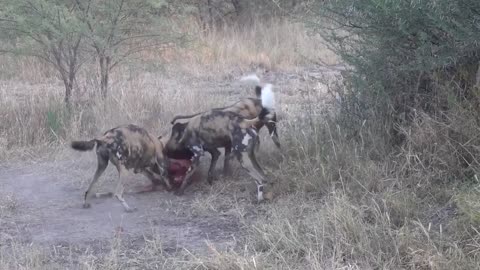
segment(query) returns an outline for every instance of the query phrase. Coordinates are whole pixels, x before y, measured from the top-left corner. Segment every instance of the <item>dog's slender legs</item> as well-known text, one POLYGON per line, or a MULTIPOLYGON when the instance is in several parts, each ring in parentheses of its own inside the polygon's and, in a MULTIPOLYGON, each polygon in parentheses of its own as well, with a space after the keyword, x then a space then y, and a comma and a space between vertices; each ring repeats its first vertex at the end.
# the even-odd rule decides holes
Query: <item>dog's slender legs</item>
POLYGON ((207 180, 210 185, 213 183, 214 174, 214 170, 216 166, 216 164, 219 158, 220 154, 221 154, 219 150, 215 148, 211 149, 208 150, 208 151, 211 155, 212 159, 211 160, 210 166, 208 172, 207 180))
POLYGON ((124 187, 124 182, 127 172, 126 168, 121 164, 120 163, 117 167, 119 172, 119 175, 117 185, 115 189, 114 196, 120 201, 126 212, 132 212, 137 209, 133 208, 132 208, 128 205, 123 197, 124 187))
POLYGON ((242 136, 237 138, 233 143, 233 147, 235 150, 234 154, 237 158, 241 165, 255 181, 257 186, 257 199, 259 202, 264 200, 263 191, 264 193, 264 181, 265 179, 264 174, 257 161, 254 154, 257 143, 258 134, 252 129, 246 129, 242 136))
POLYGON ((258 153, 260 145, 260 136, 256 136, 255 139, 256 140, 255 144, 254 151, 258 153))
POLYGON ((231 173, 230 161, 231 159, 231 144, 230 144, 226 146, 225 147, 224 163, 223 174, 226 175, 230 175, 231 173))
POLYGON ((264 200, 263 192, 264 190, 264 181, 265 179, 263 175, 257 169, 247 153, 245 152, 244 152, 236 154, 237 158, 241 165, 247 172, 255 181, 257 186, 257 198, 258 202, 260 202, 264 200))
POLYGON ((259 164, 256 158, 255 153, 255 149, 257 145, 258 141, 257 140, 259 136, 255 136, 253 140, 252 141, 253 145, 251 145, 247 146, 247 150, 248 156, 252 163, 252 164, 257 171, 264 177, 265 177, 265 174, 259 164))
POLYGON ((168 177, 168 171, 167 173, 168 167, 168 163, 160 153, 161 150, 158 150, 156 159, 157 161, 157 165, 160 172, 160 176, 162 179, 168 191, 172 190, 172 186, 168 177))
POLYGON ((91 192, 94 186, 107 167, 108 165, 108 157, 106 158, 100 154, 97 154, 97 159, 98 161, 97 168, 92 181, 89 185, 89 186, 84 195, 84 202, 83 206, 84 208, 88 208, 90 207, 90 203, 88 201, 91 192))

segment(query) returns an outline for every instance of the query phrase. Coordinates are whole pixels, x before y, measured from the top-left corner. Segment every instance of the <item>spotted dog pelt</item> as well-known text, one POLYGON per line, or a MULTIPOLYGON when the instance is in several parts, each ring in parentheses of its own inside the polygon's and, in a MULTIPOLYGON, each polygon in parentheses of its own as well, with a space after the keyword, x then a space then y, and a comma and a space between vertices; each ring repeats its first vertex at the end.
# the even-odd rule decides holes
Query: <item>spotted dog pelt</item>
POLYGON ((181 195, 190 181, 190 177, 198 166, 200 157, 203 156, 205 151, 209 152, 212 158, 208 174, 208 181, 211 185, 213 177, 213 170, 219 157, 220 153, 217 148, 223 147, 232 151, 232 155, 226 151, 226 159, 236 158, 244 169, 254 178, 257 185, 257 197, 258 201, 264 200, 263 193, 265 176, 255 157, 255 148, 258 136, 255 126, 260 122, 265 120, 270 115, 273 108, 273 93, 269 87, 269 94, 261 96, 262 105, 263 109, 255 119, 247 119, 234 112, 218 110, 212 110, 193 118, 188 123, 175 123, 172 128, 172 132, 169 140, 165 146, 166 150, 173 151, 180 149, 189 149, 193 154, 191 166, 188 170, 181 187, 177 190, 177 194, 181 195))
MULTIPOLYGON (((268 111, 268 112, 262 120, 256 122, 254 126, 259 133, 263 126, 266 126, 274 144, 280 149, 280 143, 277 130, 277 115, 274 108, 274 101, 272 87, 271 83, 263 86, 260 85, 260 81, 256 75, 252 76, 247 76, 245 80, 250 80, 256 83, 255 90, 256 98, 245 98, 227 107, 210 109, 210 111, 215 111, 232 112, 237 114, 246 119, 253 119, 258 117, 262 111, 268 111), (263 101, 267 101, 270 103, 266 105, 269 109, 267 110, 262 103, 262 95, 264 96, 263 101)), ((224 174, 226 175, 230 174, 229 154, 231 153, 231 142, 224 142, 222 147, 225 149, 224 168, 224 174)), ((208 112, 202 112, 196 114, 181 116, 183 115, 177 116, 170 122, 173 124, 182 119, 188 119, 188 121, 196 121, 195 119, 208 112)), ((255 150, 258 150, 260 143, 259 136, 256 136, 256 145, 255 150)), ((215 154, 213 150, 211 150, 212 158, 215 154)))
MULTIPOLYGON (((258 117, 263 108, 261 96, 266 94, 268 95, 271 90, 271 84, 261 85, 260 80, 256 75, 250 75, 242 78, 241 81, 251 81, 255 83, 255 98, 251 97, 242 99, 239 101, 229 106, 220 108, 213 108, 212 111, 226 111, 233 112, 238 114, 246 119, 252 119, 258 117)), ((270 104, 269 116, 268 114, 263 121, 259 121, 254 125, 258 132, 265 126, 266 126, 271 137, 275 145, 279 148, 281 147, 277 130, 277 113, 273 110, 274 104, 270 104)), ((181 115, 175 116, 171 122, 172 126, 177 120, 188 119, 198 116, 206 112, 202 112, 189 115, 181 115)), ((257 139, 257 148, 261 142, 257 139)))
POLYGON ((74 149, 80 151, 91 151, 96 145, 97 164, 97 168, 92 181, 85 193, 83 207, 88 209, 90 206, 89 200, 93 188, 107 167, 110 161, 117 169, 119 174, 117 185, 113 193, 97 193, 97 196, 106 195, 114 195, 121 203, 127 213, 136 210, 128 205, 123 197, 125 176, 126 177, 127 170, 132 170, 136 173, 142 173, 151 180, 153 185, 157 185, 164 184, 169 189, 171 189, 171 184, 166 176, 167 161, 164 157, 163 150, 163 145, 157 137, 152 135, 144 129, 135 125, 131 124, 121 126, 108 130, 101 137, 93 139, 89 141, 72 141, 70 146, 74 149))

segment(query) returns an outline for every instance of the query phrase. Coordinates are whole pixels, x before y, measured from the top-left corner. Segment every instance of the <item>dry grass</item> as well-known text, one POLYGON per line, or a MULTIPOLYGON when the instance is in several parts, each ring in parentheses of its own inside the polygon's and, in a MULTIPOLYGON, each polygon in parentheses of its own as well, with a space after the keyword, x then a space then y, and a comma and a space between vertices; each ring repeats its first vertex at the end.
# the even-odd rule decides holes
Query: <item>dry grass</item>
POLYGON ((322 63, 326 65, 334 65, 339 63, 339 59, 333 52, 329 50, 320 36, 309 33, 301 23, 293 23, 287 20, 273 18, 265 22, 254 22, 252 28, 241 29, 227 25, 213 31, 201 32, 199 26, 194 22, 184 22, 182 27, 194 40, 185 48, 176 47, 164 49, 159 52, 146 52, 141 55, 149 67, 158 65, 158 60, 170 64, 191 75, 204 77, 213 74, 226 74, 240 70, 244 71, 283 70, 296 70, 302 66, 314 63, 322 63))
MULTIPOLYGON (((425 168, 407 158, 416 155, 423 142, 436 132, 411 135, 412 144, 396 157, 389 156, 382 146, 382 140, 368 128, 371 122, 354 138, 322 106, 326 96, 315 87, 317 82, 302 74, 293 74, 288 84, 278 86, 278 97, 283 116, 279 128, 284 150, 280 155, 264 137, 259 159, 274 180, 273 188, 276 195, 272 203, 256 206, 253 219, 251 211, 230 194, 238 187, 226 181, 207 195, 194 200, 190 215, 206 215, 229 210, 237 216, 245 233, 237 238, 236 249, 219 251, 213 247, 207 251, 165 250, 159 237, 146 238, 141 247, 131 248, 128 240, 118 236, 103 248, 70 246, 46 248, 10 240, 0 244, 0 269, 245 269, 478 269, 480 265, 477 190, 459 190, 455 184, 435 185, 433 180, 438 176, 433 167, 425 168), (459 203, 460 215, 446 211, 454 200, 459 203)), ((158 134, 168 132, 168 122, 174 114, 195 112, 230 103, 240 96, 251 95, 251 88, 242 88, 231 84, 238 76, 259 66, 276 71, 307 64, 309 59, 320 59, 333 64, 336 59, 318 43, 312 41, 300 26, 281 22, 256 26, 251 32, 236 32, 230 29, 205 35, 195 50, 189 49, 143 55, 151 60, 161 56, 166 64, 163 72, 153 72, 149 62, 122 67, 113 74, 110 98, 105 104, 96 100, 93 94, 97 88, 93 74, 86 72, 82 75, 72 111, 68 113, 62 105, 62 85, 52 77, 52 71, 32 59, 14 60, 6 57, 1 61, 0 102, 0 157, 5 162, 19 157, 23 160, 58 158, 65 143, 74 138, 88 138, 116 125, 124 123, 137 123, 158 134)), ((15 200, 4 197, 0 202, 0 216, 15 214, 15 200)), ((436 152, 430 152, 432 158, 441 156, 436 152)), ((425 127, 413 131, 431 131, 425 127)))

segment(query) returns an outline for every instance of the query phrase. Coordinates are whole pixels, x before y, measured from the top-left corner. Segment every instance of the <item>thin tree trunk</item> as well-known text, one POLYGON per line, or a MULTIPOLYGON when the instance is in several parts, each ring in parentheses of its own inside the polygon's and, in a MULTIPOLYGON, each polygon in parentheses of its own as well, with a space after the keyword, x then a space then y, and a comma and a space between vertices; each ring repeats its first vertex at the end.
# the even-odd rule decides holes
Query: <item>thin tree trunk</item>
POLYGON ((202 3, 199 1, 197 1, 197 9, 199 21, 201 25, 202 29, 202 30, 204 33, 207 29, 207 25, 205 17, 203 13, 202 7, 202 3))
POLYGON ((62 81, 64 82, 65 90, 64 102, 68 110, 69 109, 70 111, 71 105, 71 99, 73 87, 73 82, 75 78, 75 74, 73 73, 68 74, 68 75, 63 72, 61 73, 62 81))
POLYGON ((101 56, 99 59, 100 66, 101 86, 101 94, 103 99, 106 99, 108 95, 108 84, 109 76, 110 62, 111 62, 110 58, 105 56, 101 56))
POLYGON ((70 107, 72 91, 73 87, 71 83, 67 81, 64 82, 65 86, 65 94, 64 101, 67 107, 70 107))
POLYGON ((214 21, 213 14, 213 10, 211 0, 207 0, 208 14, 209 18, 208 23, 209 21, 209 31, 213 31, 214 21))

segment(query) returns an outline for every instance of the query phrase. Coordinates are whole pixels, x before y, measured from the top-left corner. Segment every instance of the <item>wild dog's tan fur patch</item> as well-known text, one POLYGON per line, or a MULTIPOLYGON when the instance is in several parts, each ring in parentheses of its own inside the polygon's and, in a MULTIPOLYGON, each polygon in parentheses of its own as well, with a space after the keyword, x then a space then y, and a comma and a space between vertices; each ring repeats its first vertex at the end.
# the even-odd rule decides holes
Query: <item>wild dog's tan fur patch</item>
POLYGON ((70 144, 72 148, 79 151, 86 151, 91 150, 96 146, 96 151, 98 162, 97 169, 84 197, 84 207, 88 208, 90 205, 88 201, 92 189, 108 165, 109 160, 115 165, 119 173, 119 177, 116 189, 113 194, 122 204, 127 212, 132 210, 123 198, 123 183, 126 171, 132 169, 136 173, 141 173, 145 175, 155 184, 159 184, 163 182, 168 188, 172 188, 169 182, 165 175, 166 168, 165 159, 163 153, 163 145, 157 137, 153 136, 144 129, 135 125, 127 125, 114 128, 105 132, 101 137, 88 141, 74 141, 70 144))

